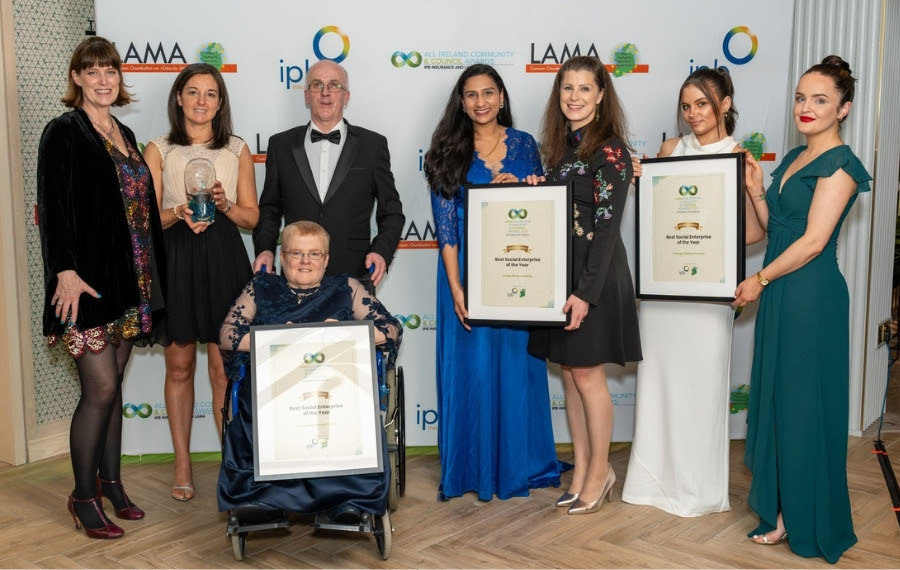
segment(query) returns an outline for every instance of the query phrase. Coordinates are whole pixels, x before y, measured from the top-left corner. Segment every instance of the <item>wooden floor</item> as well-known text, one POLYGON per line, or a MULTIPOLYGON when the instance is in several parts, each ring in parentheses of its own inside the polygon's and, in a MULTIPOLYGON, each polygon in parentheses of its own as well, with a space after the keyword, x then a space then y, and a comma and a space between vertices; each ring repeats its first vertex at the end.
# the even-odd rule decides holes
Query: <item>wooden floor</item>
MULTIPOLYGON (((787 568, 830 567, 823 559, 803 559, 792 554, 787 544, 768 547, 751 544, 744 536, 757 522, 745 503, 750 479, 742 461, 743 442, 733 442, 731 460, 731 512, 695 518, 679 518, 656 509, 622 503, 619 499, 630 450, 627 444, 616 445, 610 459, 620 478, 614 489, 614 501, 595 514, 574 517, 553 506, 560 489, 538 489, 527 498, 481 503, 471 495, 445 502, 435 500, 440 467, 436 456, 409 456, 406 493, 393 517, 393 546, 390 560, 380 560, 373 537, 359 533, 313 532, 302 520, 287 530, 249 534, 246 560, 237 563, 225 534, 226 518, 216 510, 215 489, 219 463, 208 461, 195 465, 196 498, 186 504, 170 499, 171 463, 145 463, 124 466, 124 477, 130 497, 148 512, 144 521, 119 521, 127 536, 114 541, 91 540, 75 528, 65 508, 65 498, 71 489, 70 467, 67 455, 20 467, 0 467, 0 531, 4 545, 0 550, 0 567, 83 568, 193 568, 248 567, 271 568, 384 567, 417 568, 651 567, 694 568, 706 567, 787 568)), ((848 469, 855 528, 860 542, 839 561, 838 567, 900 568, 900 529, 876 458, 871 452, 871 438, 850 438, 848 469)), ((900 476, 900 432, 883 436, 896 473, 900 476)))

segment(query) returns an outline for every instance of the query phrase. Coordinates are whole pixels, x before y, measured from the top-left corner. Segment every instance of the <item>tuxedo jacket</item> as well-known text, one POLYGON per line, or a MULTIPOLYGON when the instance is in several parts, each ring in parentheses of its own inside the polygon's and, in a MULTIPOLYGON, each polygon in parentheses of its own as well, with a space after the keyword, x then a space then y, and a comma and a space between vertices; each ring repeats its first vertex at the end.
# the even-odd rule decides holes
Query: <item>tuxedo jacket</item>
POLYGON ((287 224, 302 220, 315 221, 330 233, 330 256, 326 274, 347 274, 358 277, 366 274, 365 257, 371 251, 380 254, 389 266, 399 242, 405 221, 399 196, 390 167, 390 157, 386 138, 381 134, 347 123, 347 136, 324 200, 320 199, 315 177, 309 163, 304 144, 308 125, 293 128, 272 136, 268 141, 265 179, 259 205, 259 221, 253 233, 254 248, 257 256, 266 249, 275 253, 282 216, 287 224), (371 238, 370 221, 373 206, 376 212, 377 234, 371 238))

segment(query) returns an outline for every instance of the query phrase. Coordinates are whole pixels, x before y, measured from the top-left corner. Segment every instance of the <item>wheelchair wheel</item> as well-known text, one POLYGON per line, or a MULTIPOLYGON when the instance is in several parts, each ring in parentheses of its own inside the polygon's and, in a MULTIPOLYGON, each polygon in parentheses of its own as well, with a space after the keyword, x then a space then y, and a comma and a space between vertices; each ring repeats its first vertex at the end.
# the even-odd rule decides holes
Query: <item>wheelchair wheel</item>
POLYGON ((239 561, 243 560, 246 548, 246 541, 247 533, 235 533, 231 535, 232 547, 233 553, 235 560, 239 561))
POLYGON ((406 478, 406 448, 405 425, 405 389, 404 376, 402 367, 397 367, 397 408, 396 431, 397 437, 396 441, 397 445, 397 481, 396 486, 398 495, 401 497, 405 495, 406 478))
POLYGON ((373 520, 373 533, 379 553, 382 559, 386 560, 390 557, 391 551, 393 529, 391 524, 389 511, 385 511, 384 515, 374 515, 373 520))

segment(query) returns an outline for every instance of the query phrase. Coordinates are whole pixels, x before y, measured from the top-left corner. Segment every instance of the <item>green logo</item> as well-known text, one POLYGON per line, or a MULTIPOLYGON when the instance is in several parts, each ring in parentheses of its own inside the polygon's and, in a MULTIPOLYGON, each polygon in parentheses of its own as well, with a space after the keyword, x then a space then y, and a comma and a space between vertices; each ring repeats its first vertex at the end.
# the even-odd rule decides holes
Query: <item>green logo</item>
POLYGON ((224 56, 225 50, 221 43, 213 42, 201 47, 201 50, 199 54, 199 61, 210 65, 220 71, 224 65, 224 56))
POLYGON ((746 384, 740 384, 738 387, 731 391, 730 406, 730 413, 733 415, 743 411, 747 410, 749 402, 749 386, 746 384))
POLYGON ((613 60, 615 67, 612 74, 616 77, 620 77, 625 74, 633 72, 636 66, 638 51, 637 47, 633 44, 629 43, 625 43, 613 52, 613 60))
POLYGON ((510 209, 507 216, 511 219, 524 219, 527 217, 528 213, 526 209, 522 208, 523 209, 510 209))
POLYGON ((122 408, 123 417, 130 419, 135 417, 139 417, 143 419, 149 418, 153 411, 151 406, 147 403, 138 404, 138 405, 127 403, 122 408))
POLYGON ((325 358, 324 353, 319 352, 315 353, 305 353, 303 359, 305 364, 319 363, 323 363, 325 358))
POLYGON ((765 137, 762 133, 754 132, 742 139, 741 146, 749 151, 755 160, 760 160, 765 150, 765 147, 767 142, 765 137))
POLYGON ((695 185, 688 186, 683 184, 678 191, 681 196, 688 196, 686 195, 695 196, 698 192, 698 187, 695 185))

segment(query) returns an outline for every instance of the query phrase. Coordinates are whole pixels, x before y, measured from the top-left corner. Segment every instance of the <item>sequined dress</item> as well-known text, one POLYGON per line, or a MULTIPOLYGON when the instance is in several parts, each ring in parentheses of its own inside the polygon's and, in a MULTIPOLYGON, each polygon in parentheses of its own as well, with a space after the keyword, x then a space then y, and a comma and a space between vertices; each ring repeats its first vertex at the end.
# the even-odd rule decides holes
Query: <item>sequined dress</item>
POLYGON ((47 337, 51 347, 62 341, 67 352, 75 358, 82 356, 86 350, 96 353, 102 352, 108 344, 117 344, 123 339, 133 339, 150 333, 153 325, 150 301, 152 281, 149 210, 148 203, 155 198, 151 191, 149 170, 138 152, 125 137, 128 155, 123 154, 108 138, 103 140, 117 171, 127 224, 131 234, 134 265, 140 301, 138 305, 127 309, 121 317, 105 325, 81 330, 76 323, 68 322, 62 335, 51 334, 47 337))
MULTIPOLYGON (((217 342, 221 323, 230 305, 253 275, 250 261, 238 227, 222 211, 216 211, 214 223, 197 235, 181 220, 163 231, 168 269, 169 311, 163 322, 163 342, 217 342)), ((184 173, 187 163, 194 158, 205 158, 214 164, 217 178, 222 184, 227 199, 234 204, 237 200, 237 187, 240 155, 246 143, 238 137, 232 136, 227 147, 220 149, 211 149, 204 145, 172 145, 163 136, 152 141, 158 148, 163 160, 162 210, 169 209, 186 202, 184 173)))

